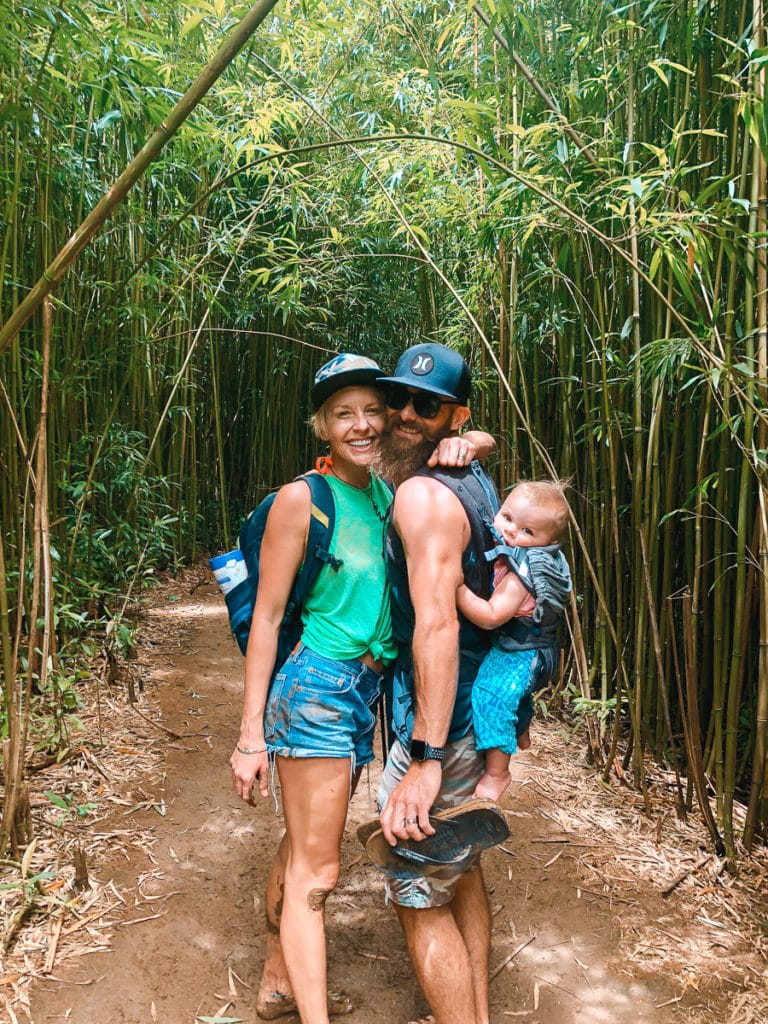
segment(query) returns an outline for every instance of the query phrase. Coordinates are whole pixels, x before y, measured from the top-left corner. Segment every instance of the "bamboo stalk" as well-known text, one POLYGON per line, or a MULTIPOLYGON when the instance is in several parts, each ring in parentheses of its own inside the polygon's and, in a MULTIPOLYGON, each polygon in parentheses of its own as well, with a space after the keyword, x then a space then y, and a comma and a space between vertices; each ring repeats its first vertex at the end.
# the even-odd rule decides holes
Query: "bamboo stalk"
POLYGON ((134 158, 44 271, 42 276, 0 329, 0 356, 5 352, 23 326, 40 306, 43 300, 55 287, 85 247, 172 137, 275 6, 278 0, 258 0, 194 82, 134 158))

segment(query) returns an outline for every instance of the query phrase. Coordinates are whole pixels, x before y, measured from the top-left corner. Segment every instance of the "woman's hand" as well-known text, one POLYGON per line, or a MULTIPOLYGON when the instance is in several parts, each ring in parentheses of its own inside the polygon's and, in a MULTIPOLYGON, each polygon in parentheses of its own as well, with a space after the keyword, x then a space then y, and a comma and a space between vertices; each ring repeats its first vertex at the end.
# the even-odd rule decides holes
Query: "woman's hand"
POLYGON ((258 752, 249 754, 242 754, 236 747, 230 759, 230 765, 233 784, 236 794, 251 805, 255 803, 253 793, 254 785, 257 781, 259 790, 262 797, 267 797, 269 792, 269 760, 266 750, 258 748, 258 752))

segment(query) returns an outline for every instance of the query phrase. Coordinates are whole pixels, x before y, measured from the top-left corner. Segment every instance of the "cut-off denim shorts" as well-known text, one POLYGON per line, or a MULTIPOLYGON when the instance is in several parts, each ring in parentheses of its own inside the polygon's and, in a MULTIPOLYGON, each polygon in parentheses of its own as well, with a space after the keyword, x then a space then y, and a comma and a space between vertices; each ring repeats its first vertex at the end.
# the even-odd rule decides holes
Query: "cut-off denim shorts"
POLYGON ((270 756, 276 755, 291 758, 326 757, 352 759, 352 771, 373 761, 373 744, 377 704, 381 690, 381 675, 358 659, 341 661, 325 657, 299 643, 278 672, 270 689, 264 716, 265 739, 270 756))

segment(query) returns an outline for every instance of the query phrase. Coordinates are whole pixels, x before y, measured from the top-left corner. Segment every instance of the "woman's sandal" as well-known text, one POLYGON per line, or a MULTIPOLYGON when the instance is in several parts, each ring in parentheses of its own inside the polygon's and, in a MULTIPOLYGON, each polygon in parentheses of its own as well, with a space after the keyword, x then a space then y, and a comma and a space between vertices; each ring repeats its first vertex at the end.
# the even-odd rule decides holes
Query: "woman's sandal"
MULTIPOLYGON (((275 992, 270 994, 269 999, 256 1009, 257 1015, 263 1020, 274 1020, 289 1014, 298 1014, 296 1003, 292 994, 275 992)), ((344 992, 328 992, 328 1010, 329 1016, 339 1016, 346 1015, 352 1012, 354 1008, 351 999, 344 992)))
POLYGON ((436 832, 420 841, 403 839, 393 847, 387 843, 380 828, 373 828, 374 822, 365 823, 358 830, 358 836, 365 846, 366 854, 373 863, 390 876, 402 880, 432 874, 447 866, 459 864, 485 849, 501 843, 510 835, 502 810, 489 800, 474 800, 457 807, 438 812, 429 818, 436 832))

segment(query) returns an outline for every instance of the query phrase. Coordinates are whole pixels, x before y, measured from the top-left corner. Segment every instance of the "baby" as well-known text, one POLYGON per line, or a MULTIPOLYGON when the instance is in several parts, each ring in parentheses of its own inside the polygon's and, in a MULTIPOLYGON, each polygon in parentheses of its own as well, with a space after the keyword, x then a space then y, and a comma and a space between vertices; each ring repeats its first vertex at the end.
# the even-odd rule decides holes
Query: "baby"
POLYGON ((497 801, 510 782, 509 764, 510 755, 529 746, 528 727, 532 713, 531 694, 551 680, 559 661, 557 626, 571 587, 569 566, 559 546, 568 521, 568 507, 561 485, 550 481, 520 482, 508 495, 493 522, 507 548, 514 549, 499 554, 494 563, 493 593, 486 602, 462 584, 457 591, 457 609, 480 628, 496 630, 492 646, 482 663, 473 686, 473 719, 477 749, 486 751, 485 771, 473 795, 497 801))

